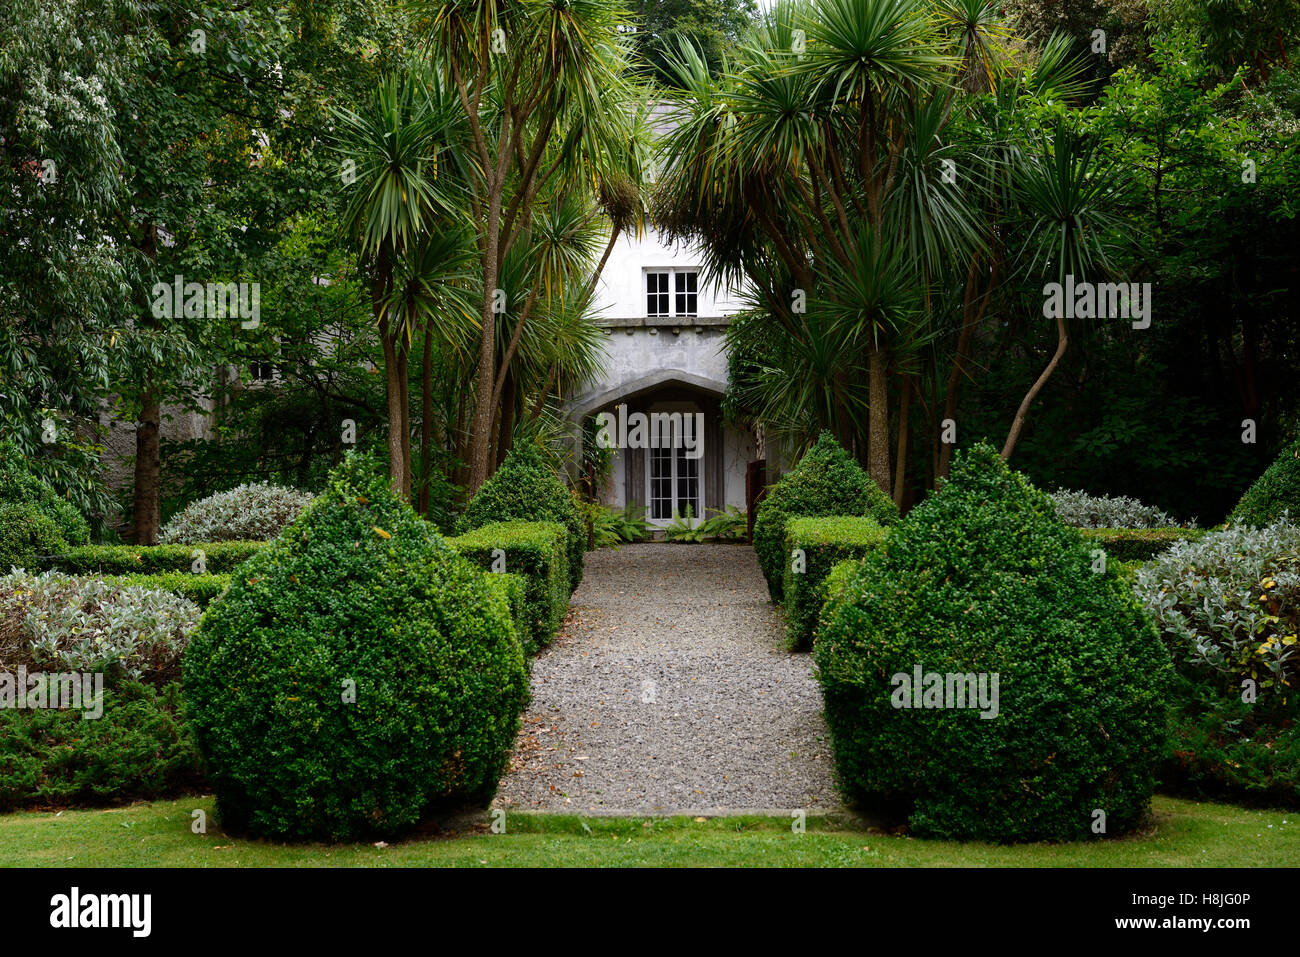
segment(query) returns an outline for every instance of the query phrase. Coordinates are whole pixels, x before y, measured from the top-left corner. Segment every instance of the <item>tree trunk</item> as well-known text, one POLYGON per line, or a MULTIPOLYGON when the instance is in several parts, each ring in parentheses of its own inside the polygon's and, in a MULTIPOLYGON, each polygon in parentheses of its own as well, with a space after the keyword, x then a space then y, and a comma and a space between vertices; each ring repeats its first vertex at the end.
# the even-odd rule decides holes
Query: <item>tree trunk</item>
POLYGON ((137 545, 157 545, 160 521, 161 470, 160 465, 160 403, 158 394, 149 386, 142 396, 140 417, 136 431, 136 454, 134 476, 134 540, 137 545))
POLYGON ((411 497, 411 482, 413 470, 412 459, 409 377, 409 343, 399 340, 397 344, 398 372, 397 378, 399 390, 401 425, 400 430, 402 469, 401 495, 404 501, 410 502, 411 497))
POLYGON ((1060 362, 1068 344, 1068 338, 1064 317, 1058 317, 1058 344, 1053 357, 1023 399, 1013 421, 1011 428, 1001 453, 1002 459, 1007 460, 1014 449, 1019 437, 1030 407, 1032 403, 1060 362))
POLYGON ((499 242, 499 196, 491 199, 483 257, 484 271, 483 306, 481 313, 481 331, 477 378, 476 403, 472 423, 469 487, 470 496, 474 495, 487 479, 494 418, 492 398, 496 379, 495 355, 496 314, 493 309, 499 265, 497 261, 499 242))
POLYGON ((405 461, 403 454, 402 432, 403 420, 401 374, 395 339, 389 333, 387 316, 380 327, 385 362, 386 384, 386 404, 388 420, 388 444, 390 464, 390 480, 394 493, 404 497, 403 490, 407 485, 404 473, 405 461))
POLYGON ((868 472, 886 494, 891 495, 890 454, 890 436, 887 397, 888 390, 887 375, 887 363, 885 353, 880 347, 873 347, 869 353, 868 364, 869 413, 868 420, 868 472))
POLYGON ((899 409, 899 428, 896 465, 894 480, 894 504, 901 509, 904 502, 906 483, 906 468, 909 448, 910 406, 912 383, 910 377, 904 377, 899 409))
POLYGON ((428 516, 430 500, 430 485, 432 474, 432 437, 433 433, 432 416, 432 328, 426 328, 423 347, 422 364, 421 403, 420 480, 418 499, 418 511, 423 515, 428 516))
POLYGON ((515 375, 513 371, 508 371, 504 387, 501 404, 500 428, 496 446, 496 467, 500 466, 508 454, 512 445, 516 399, 516 386, 515 375))

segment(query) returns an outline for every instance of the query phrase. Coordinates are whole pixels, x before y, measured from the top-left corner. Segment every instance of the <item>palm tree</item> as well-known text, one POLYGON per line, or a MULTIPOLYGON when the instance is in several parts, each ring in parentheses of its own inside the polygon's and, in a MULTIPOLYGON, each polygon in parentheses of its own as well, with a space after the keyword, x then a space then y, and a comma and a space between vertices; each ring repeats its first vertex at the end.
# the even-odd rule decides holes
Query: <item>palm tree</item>
MULTIPOLYGON (((716 82, 695 50, 684 46, 673 63, 677 127, 666 146, 667 177, 656 211, 670 234, 705 241, 710 269, 723 278, 748 280, 766 309, 794 340, 812 346, 819 316, 829 316, 843 347, 861 355, 867 383, 866 461, 869 473, 887 493, 892 489, 888 380, 891 350, 898 341, 920 339, 908 327, 923 320, 929 285, 945 260, 968 254, 981 243, 960 196, 934 173, 940 159, 938 135, 948 118, 953 82, 964 64, 947 22, 935 16, 924 0, 816 0, 776 5, 716 82)), ((848 408, 837 413, 841 435, 852 427, 848 408)), ((980 21, 971 28, 981 38, 987 25, 980 21)), ((843 383, 826 385, 848 396, 843 383)))
POLYGON ((451 176, 440 174, 455 161, 444 145, 454 141, 455 112, 439 79, 418 61, 405 70, 383 78, 363 112, 336 111, 338 149, 343 160, 345 178, 353 192, 341 222, 342 231, 351 239, 371 280, 371 302, 383 349, 386 379, 390 473, 394 491, 409 499, 411 475, 408 357, 415 330, 436 317, 455 327, 455 308, 431 308, 431 300, 443 298, 433 291, 440 285, 452 288, 460 267, 460 256, 446 257, 447 244, 432 237, 436 227, 447 229, 452 237, 462 235, 455 219, 458 208, 451 176), (445 271, 445 283, 437 276, 445 271))
POLYGON ((628 104, 636 101, 629 87, 628 40, 619 32, 629 18, 619 0, 416 0, 413 4, 446 87, 454 92, 464 132, 463 151, 473 162, 473 174, 466 179, 468 209, 474 226, 481 300, 468 482, 472 493, 483 484, 491 470, 496 404, 507 388, 513 355, 528 323, 536 320, 537 298, 528 291, 520 298, 505 297, 503 321, 501 293, 506 260, 531 227, 539 203, 544 203, 548 188, 563 182, 587 195, 615 201, 626 193, 626 170, 617 147, 628 140, 628 104))

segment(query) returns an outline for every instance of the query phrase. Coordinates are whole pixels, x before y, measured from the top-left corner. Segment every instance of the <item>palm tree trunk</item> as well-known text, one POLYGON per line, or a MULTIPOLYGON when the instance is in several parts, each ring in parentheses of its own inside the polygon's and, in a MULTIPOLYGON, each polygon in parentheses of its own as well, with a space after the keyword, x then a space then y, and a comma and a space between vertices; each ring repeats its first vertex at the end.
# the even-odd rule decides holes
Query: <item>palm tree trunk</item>
POLYGON ((385 361, 386 383, 386 403, 388 419, 388 444, 390 464, 390 480, 394 493, 405 497, 404 490, 407 486, 402 438, 403 421, 401 373, 395 338, 389 334, 387 316, 381 323, 381 337, 385 361))
POLYGON ((402 485, 401 492, 403 500, 409 502, 411 497, 412 459, 409 375, 409 343, 398 341, 398 381, 400 401, 401 425, 400 431, 402 466, 402 485))
POLYGON ((510 370, 507 374, 502 397, 500 426, 496 452, 496 466, 499 467, 509 452, 512 444, 516 399, 516 384, 514 371, 510 370))
POLYGON ((894 502, 897 507, 902 508, 906 483, 906 468, 909 448, 910 410, 910 403, 912 388, 912 381, 910 377, 904 377, 899 409, 899 427, 897 457, 894 480, 894 502))
POLYGON ((1068 344, 1068 339, 1064 316, 1057 318, 1058 332, 1058 344, 1053 357, 1023 399, 1013 421, 1011 428, 1001 453, 1002 459, 1007 460, 1014 449, 1021 432, 1031 404, 1043 387, 1061 360, 1068 344))
POLYGON ((868 387, 870 404, 868 418, 868 473, 886 494, 891 495, 888 401, 887 365, 885 353, 880 347, 872 347, 868 357, 868 387))
POLYGON ((418 500, 418 509, 421 515, 428 515, 430 492, 429 487, 432 469, 432 438, 433 434, 432 413, 432 341, 433 331, 430 323, 425 332, 422 361, 421 404, 421 427, 420 460, 421 470, 418 500))

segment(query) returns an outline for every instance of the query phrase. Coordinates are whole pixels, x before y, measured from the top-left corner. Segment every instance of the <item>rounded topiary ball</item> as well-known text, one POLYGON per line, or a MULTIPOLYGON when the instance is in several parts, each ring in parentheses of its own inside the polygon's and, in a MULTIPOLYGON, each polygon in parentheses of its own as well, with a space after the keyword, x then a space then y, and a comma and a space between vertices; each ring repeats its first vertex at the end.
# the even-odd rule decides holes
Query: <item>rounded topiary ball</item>
POLYGON ((814 652, 842 785, 850 799, 905 809, 915 832, 940 837, 1001 841, 1068 840, 1086 838, 1129 830, 1145 817, 1166 738, 1165 689, 1173 674, 1170 656, 1149 619, 1113 569, 1101 570, 1090 544, 1057 521, 1051 500, 1006 466, 993 448, 982 444, 957 458, 950 481, 895 526, 884 549, 870 554, 827 604, 814 652), (964 707, 956 692, 971 688, 964 678, 949 685, 948 675, 984 677, 985 700, 964 707), (912 689, 918 667, 922 678, 919 704, 912 689), (942 676, 938 693, 931 674, 942 676))
POLYGON ((1245 492, 1228 518, 1230 524, 1264 527, 1282 517, 1284 512, 1288 512, 1293 520, 1300 519, 1300 438, 1283 450, 1277 458, 1245 492))
POLYGON ((753 531, 754 548, 773 602, 783 601, 784 564, 790 558, 785 553, 785 524, 791 517, 868 516, 885 526, 898 520, 898 512, 894 503, 828 432, 823 432, 794 468, 768 489, 758 508, 753 531))
POLYGON ((495 522, 510 521, 556 522, 564 526, 567 533, 571 590, 576 589, 582 580, 587 536, 583 517, 575 497, 559 480, 536 446, 526 443, 514 446, 499 468, 474 496, 458 523, 457 529, 461 534, 495 522))
POLYGON ((351 456, 330 479, 328 488, 283 535, 238 568, 226 595, 210 607, 184 657, 184 688, 191 722, 204 752, 224 826, 276 838, 337 840, 392 835, 415 823, 436 803, 490 800, 503 773, 528 693, 527 665, 504 596, 392 493, 388 483, 351 456))

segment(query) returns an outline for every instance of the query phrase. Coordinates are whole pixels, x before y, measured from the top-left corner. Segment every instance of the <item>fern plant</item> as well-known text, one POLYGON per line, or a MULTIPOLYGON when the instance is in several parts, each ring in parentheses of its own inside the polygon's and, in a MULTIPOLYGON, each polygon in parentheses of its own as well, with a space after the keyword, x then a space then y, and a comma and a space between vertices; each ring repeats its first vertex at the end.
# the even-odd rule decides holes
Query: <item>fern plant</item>
POLYGON ((666 539, 673 542, 698 543, 703 541, 702 524, 698 526, 694 523, 693 508, 688 505, 685 516, 679 516, 676 510, 673 511, 673 522, 664 529, 666 539))
POLYGON ((736 506, 732 505, 721 509, 705 509, 715 514, 701 523, 698 529, 704 538, 730 542, 744 540, 747 536, 748 527, 747 516, 736 506))

